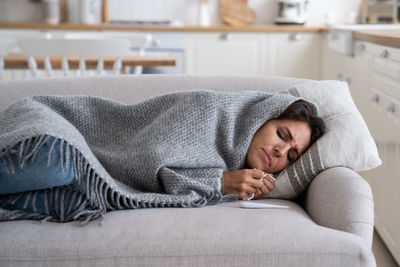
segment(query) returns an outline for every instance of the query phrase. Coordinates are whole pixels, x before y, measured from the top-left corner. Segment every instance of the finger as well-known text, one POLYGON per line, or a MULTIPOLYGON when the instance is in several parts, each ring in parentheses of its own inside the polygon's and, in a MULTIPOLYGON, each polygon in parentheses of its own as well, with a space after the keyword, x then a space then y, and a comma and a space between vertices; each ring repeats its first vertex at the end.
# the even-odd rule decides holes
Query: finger
POLYGON ((250 186, 248 190, 245 191, 249 194, 256 194, 256 193, 258 189, 254 187, 252 187, 250 186))
POLYGON ((263 171, 255 169, 253 169, 251 173, 252 177, 257 179, 261 179, 264 175, 265 173, 263 171))
POLYGON ((271 178, 267 177, 268 178, 264 178, 264 184, 268 189, 270 191, 274 189, 275 188, 275 184, 273 180, 271 178))
POLYGON ((248 185, 249 185, 257 189, 257 188, 261 188, 263 185, 263 183, 261 179, 252 178, 248 180, 248 185))
POLYGON ((247 184, 243 184, 239 190, 238 190, 239 192, 237 193, 244 193, 250 195, 254 193, 255 194, 257 190, 257 188, 247 184))
POLYGON ((266 185, 264 183, 262 187, 261 186, 262 195, 265 195, 269 193, 270 191, 266 185))
POLYGON ((255 198, 256 199, 263 195, 263 194, 262 190, 258 189, 257 188, 255 195, 254 199, 255 198))
POLYGON ((268 179, 274 182, 275 182, 276 178, 272 175, 274 174, 266 173, 264 173, 263 177, 262 178, 268 179))
POLYGON ((259 188, 263 185, 262 180, 261 180, 265 173, 259 170, 251 170, 251 179, 248 180, 248 183, 254 187, 259 188))

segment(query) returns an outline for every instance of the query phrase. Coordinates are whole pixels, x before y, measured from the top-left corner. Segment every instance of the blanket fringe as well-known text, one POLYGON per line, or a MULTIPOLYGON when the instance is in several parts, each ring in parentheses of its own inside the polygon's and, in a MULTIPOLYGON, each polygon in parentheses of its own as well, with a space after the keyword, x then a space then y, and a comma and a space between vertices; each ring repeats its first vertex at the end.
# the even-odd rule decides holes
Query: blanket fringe
POLYGON ((107 211, 125 209, 168 207, 201 207, 207 204, 213 204, 222 201, 222 194, 219 192, 214 192, 195 201, 189 201, 184 198, 178 199, 155 199, 152 201, 145 201, 129 197, 111 188, 107 182, 99 176, 91 166, 82 153, 65 140, 47 135, 42 135, 26 139, 15 146, 1 150, 0 157, 4 164, 6 171, 10 174, 15 173, 16 167, 25 168, 30 162, 34 162, 39 150, 47 141, 52 140, 47 153, 47 166, 50 167, 52 163, 51 153, 58 148, 60 159, 58 163, 65 171, 68 171, 68 167, 71 161, 73 167, 74 177, 74 184, 55 188, 36 191, 31 191, 12 195, 0 196, 0 220, 31 219, 45 221, 66 222, 77 220, 82 221, 82 225, 86 225, 89 221, 101 218, 101 225, 104 220, 104 215, 107 211), (22 210, 10 210, 7 212, 3 209, 9 204, 15 204, 22 196, 26 197, 23 208, 33 210, 29 213, 22 210), (41 214, 36 213, 37 210, 36 203, 38 193, 42 193, 44 197, 45 213, 41 214), (15 166, 11 157, 18 156, 18 166, 15 166))

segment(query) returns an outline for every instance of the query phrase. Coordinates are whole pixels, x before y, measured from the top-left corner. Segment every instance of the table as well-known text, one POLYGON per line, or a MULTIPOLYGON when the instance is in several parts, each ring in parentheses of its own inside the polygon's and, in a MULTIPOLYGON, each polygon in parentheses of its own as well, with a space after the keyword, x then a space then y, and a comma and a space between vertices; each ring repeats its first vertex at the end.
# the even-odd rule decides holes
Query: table
MULTIPOLYGON (((122 67, 130 66, 134 67, 139 65, 144 67, 165 66, 176 66, 177 60, 175 57, 171 56, 149 56, 126 56, 122 58, 122 67)), ((29 68, 28 63, 28 57, 22 54, 18 53, 11 53, 4 57, 4 69, 25 69, 29 68)), ((98 57, 85 57, 86 67, 94 69, 97 67, 98 57)), ((51 57, 50 61, 54 69, 61 68, 62 57, 51 57)), ((68 57, 69 68, 79 68, 79 57, 68 57)), ((104 57, 104 69, 112 68, 115 58, 104 57)), ((34 57, 36 61, 39 69, 44 67, 44 57, 34 57)))

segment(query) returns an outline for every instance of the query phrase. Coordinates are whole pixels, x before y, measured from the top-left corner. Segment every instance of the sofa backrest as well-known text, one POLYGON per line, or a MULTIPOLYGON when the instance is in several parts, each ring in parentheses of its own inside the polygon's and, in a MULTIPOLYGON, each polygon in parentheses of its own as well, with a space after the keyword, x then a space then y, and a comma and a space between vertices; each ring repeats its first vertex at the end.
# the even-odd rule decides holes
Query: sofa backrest
POLYGON ((29 96, 38 95, 90 95, 110 98, 128 104, 132 104, 141 101, 150 97, 171 92, 193 90, 240 91, 249 90, 274 92, 286 89, 297 84, 307 81, 303 79, 299 79, 279 77, 255 76, 206 76, 184 75, 163 75, 131 75, 84 77, 47 78, 0 82, 0 110, 2 110, 12 103, 29 96))

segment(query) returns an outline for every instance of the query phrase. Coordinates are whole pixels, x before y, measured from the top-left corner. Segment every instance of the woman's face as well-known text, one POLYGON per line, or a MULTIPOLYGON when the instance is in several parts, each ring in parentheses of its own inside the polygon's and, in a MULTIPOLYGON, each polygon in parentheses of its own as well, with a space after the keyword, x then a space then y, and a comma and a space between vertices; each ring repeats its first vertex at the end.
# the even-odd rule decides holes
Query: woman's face
POLYGON ((307 123, 299 121, 287 120, 270 120, 263 125, 256 133, 253 138, 246 156, 246 163, 249 168, 255 168, 270 173, 274 173, 282 170, 287 166, 298 158, 308 147, 310 143, 311 131, 307 123))

